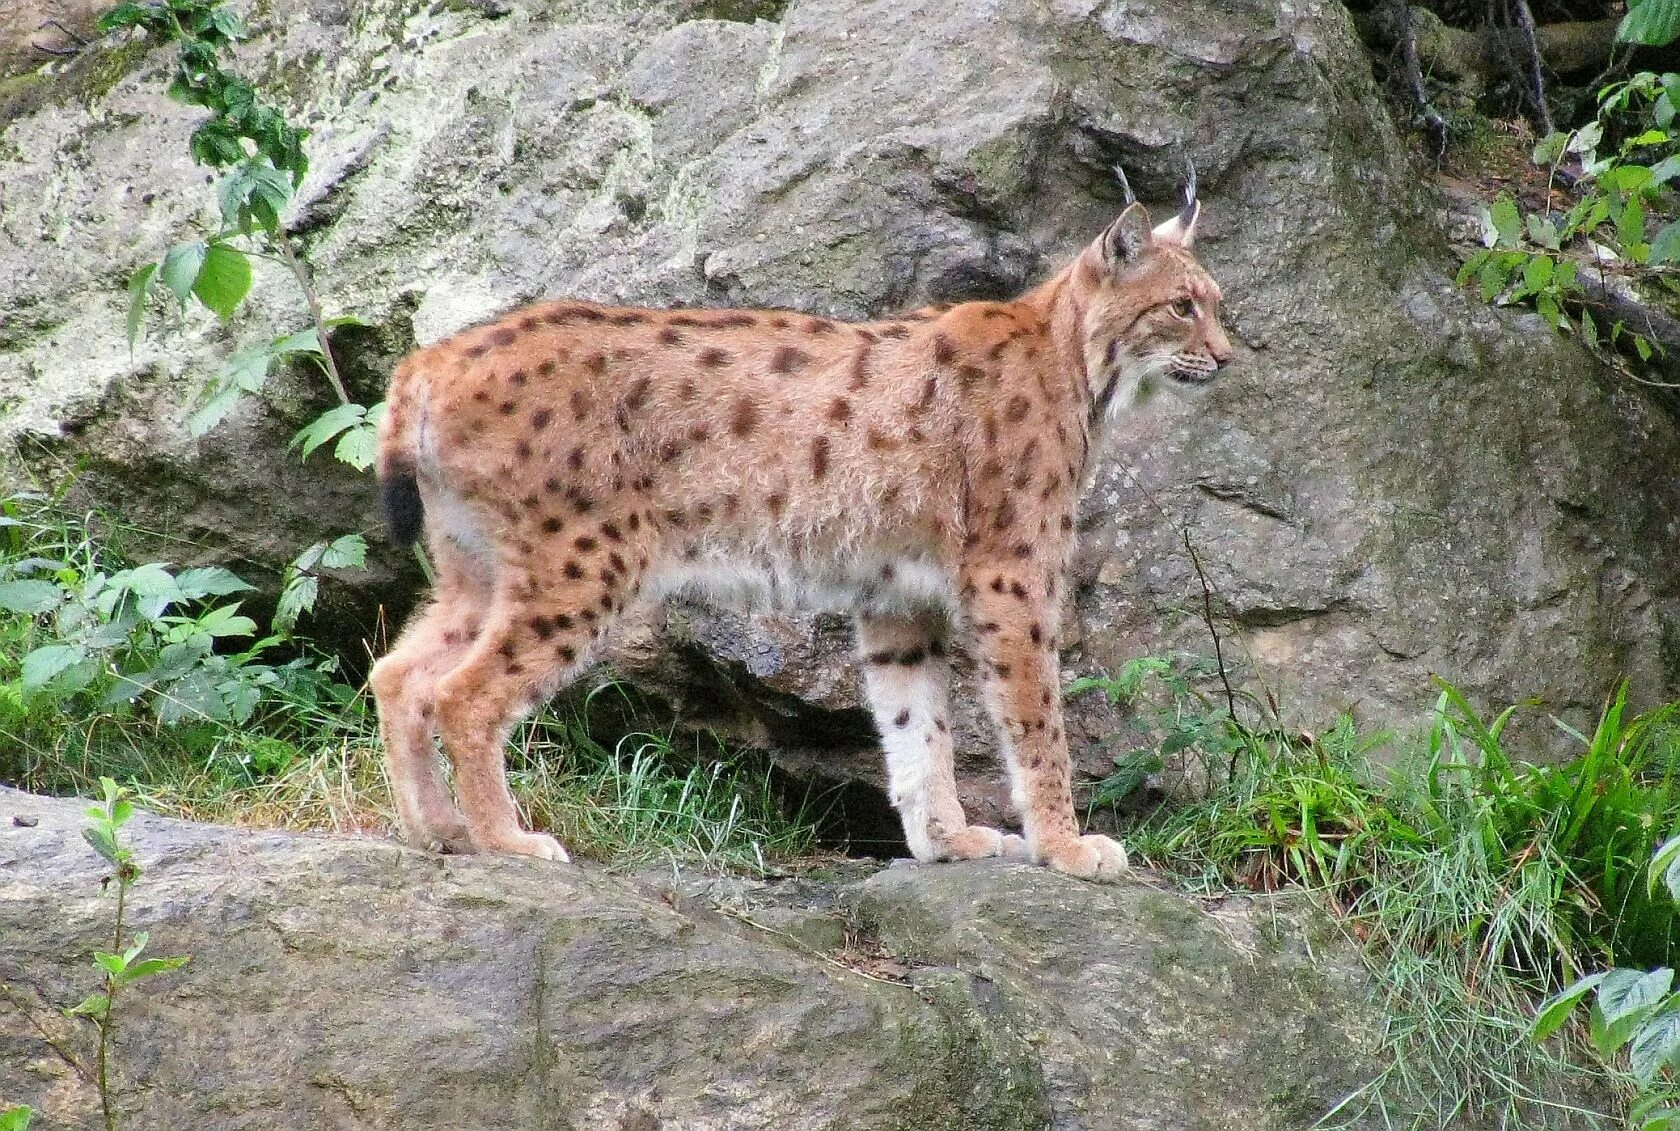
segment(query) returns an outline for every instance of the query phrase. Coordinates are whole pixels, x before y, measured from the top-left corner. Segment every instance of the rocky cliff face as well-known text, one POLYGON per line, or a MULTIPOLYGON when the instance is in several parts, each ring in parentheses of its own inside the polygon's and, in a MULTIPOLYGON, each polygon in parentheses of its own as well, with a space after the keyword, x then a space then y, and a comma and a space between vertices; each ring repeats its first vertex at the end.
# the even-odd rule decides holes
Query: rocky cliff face
MULTIPOLYGON (((317 0, 254 6, 244 68, 311 123, 314 169, 290 225, 306 244, 329 306, 370 320, 338 341, 357 392, 374 400, 395 355, 519 302, 557 294, 650 304, 771 304, 854 318, 928 300, 1004 295, 1023 287, 1097 231, 1120 204, 1110 165, 1121 162, 1144 199, 1166 202, 1188 157, 1202 173, 1204 259, 1222 283, 1241 358, 1206 399, 1147 404, 1131 420, 1086 505, 1077 602, 1065 632, 1070 666, 1088 671, 1165 648, 1209 649, 1182 527, 1205 560, 1240 677, 1264 681, 1296 717, 1316 722, 1345 707, 1391 722, 1427 702, 1434 671, 1495 702, 1536 695, 1565 716, 1585 714, 1620 671, 1652 694, 1679 695, 1680 447, 1673 421, 1567 341, 1456 291, 1431 199, 1390 124, 1341 5, 1330 0, 1150 3, 1044 0, 667 4, 317 0)), ((302 300, 278 272, 261 277, 255 313, 229 330, 195 314, 178 336, 128 352, 121 319, 125 273, 213 215, 213 194, 184 154, 193 114, 161 96, 163 57, 108 43, 12 91, 0 141, 0 374, 7 483, 80 469, 79 491, 166 535, 165 557, 229 557, 260 573, 321 536, 377 526, 370 483, 321 459, 300 466, 282 442, 323 404, 304 380, 284 380, 202 443, 185 433, 189 399, 229 349, 302 323, 302 300)), ((876 779, 842 625, 820 619, 776 621, 688 607, 662 611, 620 661, 688 717, 772 748, 787 765, 876 779)), ((326 622, 366 629, 378 602, 404 607, 418 581, 398 555, 340 587, 326 622)), ((1004 804, 987 737, 970 717, 965 790, 986 815, 1004 804)), ((1094 710, 1075 720, 1080 755, 1093 773, 1106 761, 1095 741, 1114 721, 1094 710)))
MULTIPOLYGON (((1363 1004, 1364 984, 1348 943, 1292 897, 1200 901, 1137 882, 1101 888, 1017 864, 903 866, 770 882, 629 876, 525 860, 433 856, 381 842, 239 831, 138 816, 129 827, 145 876, 130 896, 130 924, 151 934, 150 954, 192 956, 187 967, 137 986, 122 1006, 112 1060, 123 1126, 223 1131, 293 1128, 411 1131, 495 1127, 628 1131, 788 1131, 1304 1128, 1371 1077, 1380 1025, 1363 1004)), ((102 862, 79 839, 80 803, 0 791, 0 1100, 31 1103, 47 1128, 101 1127, 97 1092, 65 1059, 90 1060, 89 1031, 59 1014, 93 989, 91 950, 108 947, 114 896, 101 890, 102 862)))

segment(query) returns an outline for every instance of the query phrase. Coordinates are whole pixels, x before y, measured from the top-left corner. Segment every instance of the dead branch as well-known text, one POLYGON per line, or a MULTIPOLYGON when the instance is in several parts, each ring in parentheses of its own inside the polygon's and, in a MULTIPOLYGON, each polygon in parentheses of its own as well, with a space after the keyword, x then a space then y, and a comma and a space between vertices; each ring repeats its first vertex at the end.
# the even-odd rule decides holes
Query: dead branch
MULTIPOLYGON (((1450 81, 1504 79, 1510 72, 1507 60, 1528 55, 1527 34, 1516 26, 1502 27, 1489 23, 1478 32, 1450 27, 1426 9, 1411 7, 1408 11, 1419 67, 1430 75, 1450 81)), ((1558 75, 1598 70, 1610 58, 1618 19, 1571 21, 1532 27, 1535 65, 1558 75)), ((1361 38, 1370 46, 1386 51, 1403 47, 1404 25, 1396 15, 1397 5, 1384 5, 1366 13, 1353 14, 1361 38)))

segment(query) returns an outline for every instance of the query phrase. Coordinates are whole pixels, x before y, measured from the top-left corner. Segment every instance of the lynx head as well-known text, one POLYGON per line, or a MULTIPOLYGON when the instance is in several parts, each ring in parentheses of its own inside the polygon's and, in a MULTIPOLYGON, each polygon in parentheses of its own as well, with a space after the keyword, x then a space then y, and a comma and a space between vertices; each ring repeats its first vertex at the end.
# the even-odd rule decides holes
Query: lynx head
POLYGON ((1122 172, 1116 169, 1129 202, 1118 218, 1081 254, 1072 271, 1072 296, 1082 315, 1080 328, 1092 396, 1091 413, 1093 425, 1115 415, 1164 376, 1172 387, 1198 386, 1209 382, 1233 350, 1219 322, 1220 289, 1192 253, 1200 210, 1192 168, 1183 208, 1174 217, 1152 228, 1144 207, 1133 199, 1122 172))

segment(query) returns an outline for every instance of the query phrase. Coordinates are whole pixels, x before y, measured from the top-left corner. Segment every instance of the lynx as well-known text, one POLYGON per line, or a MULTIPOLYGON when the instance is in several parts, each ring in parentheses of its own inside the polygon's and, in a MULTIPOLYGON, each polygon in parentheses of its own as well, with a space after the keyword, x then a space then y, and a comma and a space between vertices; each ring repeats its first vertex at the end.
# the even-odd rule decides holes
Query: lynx
POLYGON ((379 439, 378 469, 394 541, 411 544, 425 527, 437 581, 433 598, 371 674, 399 816, 407 839, 437 848, 568 858, 554 838, 522 829, 505 780, 504 745, 512 724, 585 669, 627 607, 677 591, 852 613, 867 696, 885 750, 891 798, 918 861, 1016 856, 1083 878, 1112 879, 1127 867, 1124 849, 1105 835, 1081 835, 1074 814, 1058 672, 1058 633, 1079 497, 1105 430, 1147 383, 1205 384, 1233 352, 1219 321, 1220 290, 1191 253, 1200 210, 1192 183, 1182 212, 1155 228, 1136 201, 1056 276, 1012 302, 968 302, 860 324, 778 310, 648 310, 566 301, 534 305, 410 355, 394 371, 379 439), (955 632, 967 635, 1006 762, 1024 837, 968 823, 956 790, 947 690, 955 632), (450 758, 458 809, 443 775, 434 738, 450 758))

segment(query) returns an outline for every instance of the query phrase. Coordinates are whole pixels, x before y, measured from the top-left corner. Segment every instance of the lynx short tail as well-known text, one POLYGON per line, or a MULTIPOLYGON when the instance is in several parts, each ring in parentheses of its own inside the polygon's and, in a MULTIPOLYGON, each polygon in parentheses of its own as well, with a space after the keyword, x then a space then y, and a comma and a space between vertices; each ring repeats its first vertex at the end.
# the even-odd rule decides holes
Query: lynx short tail
POLYGON ((411 364, 406 360, 394 372, 387 400, 387 409, 379 429, 377 473, 391 541, 397 546, 406 548, 419 540, 424 525, 424 504, 418 486, 412 421, 413 411, 411 364))

